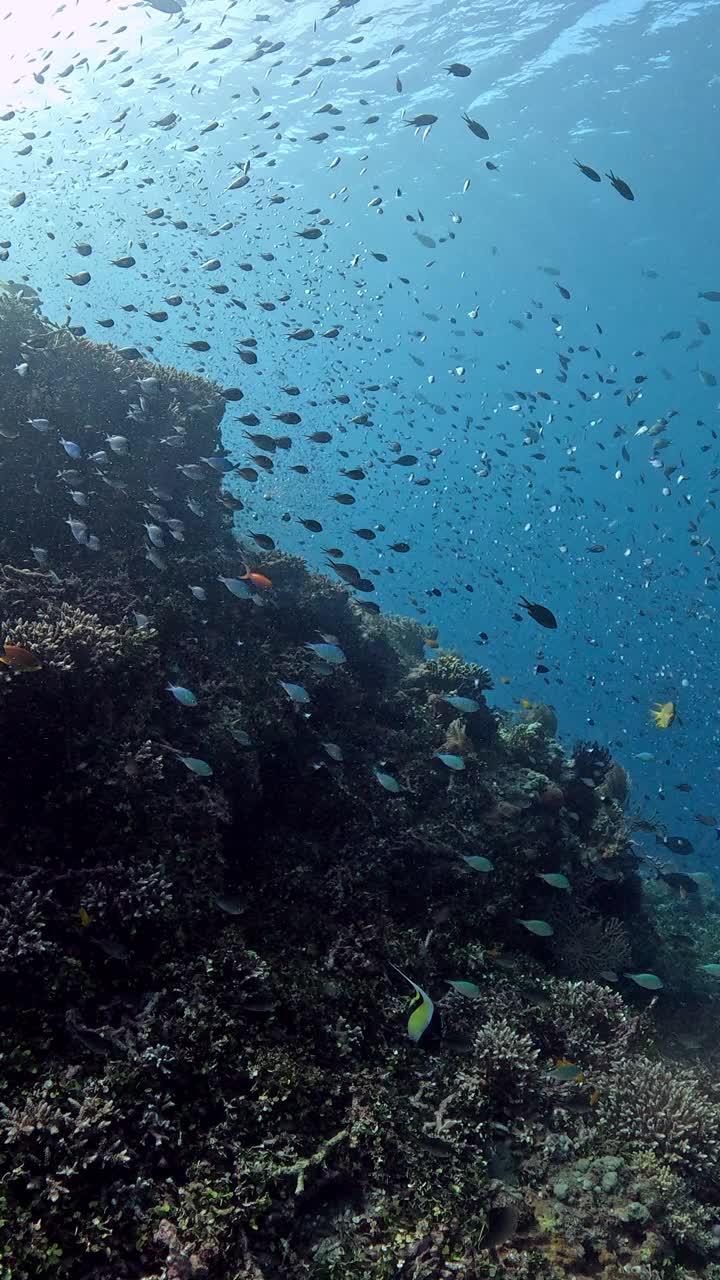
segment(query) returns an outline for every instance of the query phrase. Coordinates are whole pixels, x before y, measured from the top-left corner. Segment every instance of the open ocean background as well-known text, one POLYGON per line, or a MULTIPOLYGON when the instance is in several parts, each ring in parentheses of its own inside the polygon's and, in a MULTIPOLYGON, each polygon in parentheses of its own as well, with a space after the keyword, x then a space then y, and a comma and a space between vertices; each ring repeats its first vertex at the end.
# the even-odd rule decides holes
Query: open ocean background
POLYGON ((187 0, 181 15, 97 0, 57 6, 34 0, 32 10, 14 3, 0 23, 2 94, 0 156, 6 197, 0 233, 9 244, 1 275, 39 290, 48 317, 86 327, 88 335, 243 388, 242 404, 228 404, 223 434, 232 459, 245 466, 252 451, 237 418, 252 412, 276 436, 286 429, 270 415, 293 409, 303 416, 292 445, 256 483, 233 482, 246 507, 237 521, 323 569, 331 546, 372 577, 379 606, 437 625, 441 644, 491 667, 497 706, 521 697, 553 703, 566 744, 581 736, 608 744, 633 777, 632 803, 696 843, 693 869, 715 870, 717 837, 692 819, 714 811, 718 781, 718 442, 720 306, 697 296, 720 288, 719 61, 720 6, 716 3, 385 3, 363 0, 328 17, 327 3, 268 1, 265 7, 187 0), (556 633, 513 618, 520 594, 554 609, 556 633), (650 706, 671 699, 680 717, 667 733, 654 729, 650 706), (184 299, 161 325, 144 316, 176 293, 184 299), (631 185, 636 200, 623 200, 605 176, 611 170, 631 185), (425 138, 406 121, 425 112, 439 117, 425 138), (234 348, 255 338, 257 364, 244 365, 234 348), (661 418, 670 419, 660 437, 634 433, 661 418), (467 131, 462 112, 483 124, 488 142, 467 131), (93 281, 79 289, 65 277, 87 267, 93 281), (576 157, 603 176, 592 183, 573 165, 576 157), (394 466, 394 442, 418 465, 394 466), (128 251, 138 260, 130 271, 110 264, 128 251), (355 484, 339 472, 358 465, 368 476, 355 484), (472 68, 466 79, 445 73, 453 61, 472 68), (249 160, 248 185, 226 191, 249 160), (287 334, 311 326, 311 341, 290 341, 287 334), (305 439, 315 430, 333 433, 324 446, 305 439), (311 535, 298 519, 321 521, 323 533, 311 535), (316 225, 323 234, 311 242, 295 234, 316 225), (75 241, 92 243, 92 257, 78 257, 75 241), (353 535, 358 526, 378 531, 372 542, 353 535), (352 508, 332 500, 339 491, 357 498, 352 508), (154 124, 173 111, 179 118, 171 129, 154 124), (204 355, 186 346, 199 338, 211 344, 204 355), (201 264, 217 256, 222 266, 211 275, 201 264), (14 191, 27 193, 21 208, 9 205, 14 191), (692 781, 692 800, 674 787, 692 781))

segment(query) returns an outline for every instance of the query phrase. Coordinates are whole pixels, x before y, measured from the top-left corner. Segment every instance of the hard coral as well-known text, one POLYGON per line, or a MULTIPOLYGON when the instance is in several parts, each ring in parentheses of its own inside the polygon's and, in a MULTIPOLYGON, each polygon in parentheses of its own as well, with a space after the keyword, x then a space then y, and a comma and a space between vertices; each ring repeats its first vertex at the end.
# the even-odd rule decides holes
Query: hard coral
POLYGON ((551 705, 540 702, 524 706, 518 717, 521 723, 529 724, 538 723, 551 738, 556 736, 558 729, 558 719, 556 711, 551 705))
POLYGON ((599 1093, 597 1108, 598 1126, 606 1141, 619 1150, 635 1152, 653 1152, 668 1166, 694 1174, 715 1169, 720 1158, 720 1106, 706 1093, 694 1072, 637 1055, 620 1057, 605 1074, 592 1079, 599 1093))
POLYGON ((532 1013, 538 1034, 548 1055, 580 1062, 585 1066, 609 1068, 637 1037, 640 1018, 629 1010, 618 993, 595 982, 548 978, 543 983, 544 994, 549 997, 548 1007, 544 1005, 532 1013))
POLYGON ((464 1088, 472 1095, 475 1091, 501 1105, 521 1103, 533 1097, 537 1090, 541 1076, 541 1066, 539 1062, 539 1050, 528 1034, 514 1026, 501 1015, 490 1019, 475 1033, 471 1053, 471 1066, 461 1074, 464 1088))
MULTIPOLYGON (((428 639, 435 640, 437 635, 437 628, 423 624, 416 620, 400 615, 383 614, 374 616, 365 614, 363 622, 369 633, 376 629, 380 631, 389 645, 397 654, 405 665, 409 667, 423 661, 424 648, 428 639)), ((355 606, 358 612, 362 613, 360 606, 355 606)))
POLYGON ((407 684, 428 693, 455 694, 477 698, 482 692, 492 689, 493 683, 489 671, 481 665, 465 661, 460 655, 450 652, 440 652, 436 659, 422 662, 409 671, 406 678, 407 684))
POLYGON ((16 977, 21 970, 35 970, 35 974, 46 966, 49 960, 57 958, 57 947, 50 938, 52 901, 50 896, 36 888, 26 879, 21 878, 14 882, 0 882, 0 973, 5 977, 12 975, 16 977))
POLYGON ((5 643, 26 647, 36 654, 44 666, 66 671, 78 670, 108 671, 129 657, 139 658, 154 633, 148 630, 141 631, 125 623, 105 624, 95 615, 63 602, 60 606, 50 603, 45 606, 38 618, 30 620, 21 617, 0 621, 0 636, 5 643))
POLYGON ((519 764, 550 776, 559 777, 562 769, 564 754, 560 745, 548 733, 543 724, 539 720, 526 723, 507 723, 502 727, 501 735, 511 759, 519 764))
POLYGON ((598 979, 605 971, 622 972, 631 961, 630 941, 622 922, 614 917, 603 917, 587 907, 571 903, 563 905, 562 919, 558 921, 552 946, 560 970, 576 978, 585 979, 598 979))
POLYGON ((603 798, 614 801, 623 808, 627 802, 630 791, 630 779, 626 770, 614 760, 605 774, 600 788, 600 792, 603 798))

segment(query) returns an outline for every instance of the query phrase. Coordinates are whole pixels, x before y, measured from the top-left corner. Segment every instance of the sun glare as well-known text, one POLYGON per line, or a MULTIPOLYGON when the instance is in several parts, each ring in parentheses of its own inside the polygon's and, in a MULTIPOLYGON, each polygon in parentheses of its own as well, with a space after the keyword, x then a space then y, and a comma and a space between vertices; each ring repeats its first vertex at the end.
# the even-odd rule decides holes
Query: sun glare
POLYGON ((135 46, 134 32, 142 30, 141 8, 132 3, 121 4, 116 0, 42 0, 24 0, 0 11, 0 102, 8 109, 28 108, 39 91, 43 91, 43 102, 63 99, 63 70, 87 57, 93 67, 118 44, 128 53, 135 46))

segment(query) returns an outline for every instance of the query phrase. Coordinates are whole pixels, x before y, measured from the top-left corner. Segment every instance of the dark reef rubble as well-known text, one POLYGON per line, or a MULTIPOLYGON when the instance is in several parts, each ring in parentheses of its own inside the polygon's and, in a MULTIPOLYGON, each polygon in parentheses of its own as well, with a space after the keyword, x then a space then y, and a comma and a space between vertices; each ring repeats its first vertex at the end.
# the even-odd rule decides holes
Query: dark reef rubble
POLYGON ((29 646, 42 662, 39 672, 0 671, 0 717, 8 764, 0 782, 0 1270, 1 1280, 303 1280, 471 1279, 720 1275, 720 1076, 718 1000, 698 965, 720 957, 720 915, 707 889, 686 900, 643 874, 626 805, 628 777, 596 744, 580 744, 572 757, 557 742, 554 710, 531 706, 513 718, 490 708, 491 673, 451 653, 425 659, 426 628, 408 619, 369 614, 339 585, 278 550, 259 552, 218 492, 217 474, 190 483, 176 468, 216 452, 225 403, 220 387, 132 359, 48 325, 30 303, 0 299, 2 521, 0 525, 0 641, 29 646), (26 423, 44 416, 86 455, 114 433, 128 438, 128 454, 97 468, 89 526, 101 544, 95 553, 72 536, 59 444, 26 423), (161 571, 144 557, 142 528, 149 484, 202 504, 161 571), (410 990, 393 965, 430 993, 436 1011, 419 1044, 406 1035, 410 990), (218 580, 251 567, 273 581, 259 604, 233 598, 218 580), (322 632, 337 636, 348 661, 320 677, 305 644, 322 632), (139 377, 159 379, 140 422, 127 417, 139 377), (663 975, 658 996, 624 980, 628 971, 663 975), (312 696, 308 707, 293 704, 278 682, 301 682, 312 696), (194 690, 198 706, 182 707, 166 691, 170 680, 194 690), (479 709, 460 717, 443 696, 475 697, 479 709), (189 773, 177 753, 210 762, 212 778, 189 773), (454 751, 464 770, 449 773, 434 754, 454 751), (375 767, 398 779, 397 794, 378 785, 375 767), (567 876, 572 893, 550 886, 541 875, 567 876), (161 444, 172 417, 181 446, 161 444), (520 921, 549 924, 547 937, 530 932, 520 921), (493 870, 475 871, 469 857, 488 858, 493 870), (46 567, 34 560, 31 546, 48 549, 46 567), (201 603, 187 589, 196 582, 208 586, 201 603), (340 744, 341 762, 323 747, 340 744))

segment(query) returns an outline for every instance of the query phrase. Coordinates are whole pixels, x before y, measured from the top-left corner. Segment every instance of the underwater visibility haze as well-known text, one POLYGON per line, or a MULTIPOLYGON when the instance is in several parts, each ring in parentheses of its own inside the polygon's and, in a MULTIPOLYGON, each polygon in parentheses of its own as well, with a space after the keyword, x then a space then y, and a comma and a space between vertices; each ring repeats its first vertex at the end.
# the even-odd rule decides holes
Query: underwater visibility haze
POLYGON ((720 253, 716 151, 720 6, 716 0, 377 4, 377 0, 70 0, 11 4, 0 17, 0 477, 0 712, 7 764, 0 792, 0 1280, 425 1280, 636 1276, 720 1280, 720 818, 717 710, 720 253))

